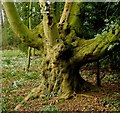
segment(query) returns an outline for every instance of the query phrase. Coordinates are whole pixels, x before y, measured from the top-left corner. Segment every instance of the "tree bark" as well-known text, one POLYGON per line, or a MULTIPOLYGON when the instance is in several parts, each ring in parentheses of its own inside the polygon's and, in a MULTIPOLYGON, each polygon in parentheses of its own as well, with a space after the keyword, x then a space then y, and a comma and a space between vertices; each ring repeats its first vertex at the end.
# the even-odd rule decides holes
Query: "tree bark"
POLYGON ((59 23, 60 26, 66 22, 67 22, 69 14, 71 10, 72 2, 68 2, 68 0, 65 2, 65 4, 64 9, 61 17, 59 23))

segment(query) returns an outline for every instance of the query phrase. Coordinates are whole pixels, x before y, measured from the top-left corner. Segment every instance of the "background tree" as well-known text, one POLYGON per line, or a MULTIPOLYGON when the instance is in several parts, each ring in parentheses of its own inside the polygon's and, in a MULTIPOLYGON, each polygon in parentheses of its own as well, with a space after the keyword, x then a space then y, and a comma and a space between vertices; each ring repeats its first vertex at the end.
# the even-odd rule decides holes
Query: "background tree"
MULTIPOLYGON (((30 47, 28 47, 28 57, 27 62, 26 71, 28 71, 30 67, 30 63, 31 51, 32 48, 30 47)), ((32 7, 32 2, 30 0, 29 7, 29 15, 33 14, 32 13, 31 9, 32 9, 31 5, 32 7)), ((30 15, 28 19, 29 21, 28 26, 31 31, 31 17, 30 15)))
POLYGON ((23 42, 27 43, 27 45, 41 50, 43 54, 42 55, 42 61, 41 70, 40 74, 42 75, 42 82, 39 87, 33 89, 29 95, 22 101, 20 105, 19 105, 14 109, 18 109, 23 102, 27 100, 32 96, 41 96, 48 94, 52 96, 58 96, 61 98, 69 98, 74 95, 73 94, 78 92, 83 89, 87 90, 93 87, 92 86, 92 85, 84 80, 80 75, 79 71, 81 67, 85 64, 89 62, 95 61, 103 57, 110 49, 110 45, 114 45, 112 44, 117 41, 120 36, 120 28, 118 23, 114 23, 112 29, 110 26, 110 29, 106 32, 104 32, 91 39, 87 39, 81 38, 79 32, 82 32, 82 21, 80 17, 82 6, 82 2, 67 2, 65 3, 63 12, 60 19, 59 24, 57 24, 56 18, 54 12, 54 3, 47 2, 40 2, 42 15, 43 15, 43 19, 41 23, 33 29, 31 30, 30 31, 20 19, 15 7, 13 3, 4 2, 4 8, 5 10, 10 23, 15 33, 21 38, 23 42))

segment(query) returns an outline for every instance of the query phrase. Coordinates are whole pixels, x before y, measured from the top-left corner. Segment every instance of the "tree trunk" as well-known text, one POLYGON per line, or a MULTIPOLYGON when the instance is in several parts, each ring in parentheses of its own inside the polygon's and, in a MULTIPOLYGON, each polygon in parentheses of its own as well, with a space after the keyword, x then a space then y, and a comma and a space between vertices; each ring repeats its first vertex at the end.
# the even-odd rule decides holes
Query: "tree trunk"
POLYGON ((97 73, 96 80, 96 85, 100 87, 101 85, 101 84, 100 71, 100 64, 99 60, 95 63, 97 63, 97 70, 96 75, 97 73))
MULTIPOLYGON (((79 60, 74 62, 74 57, 73 59, 74 54, 74 50, 71 44, 67 43, 60 38, 58 30, 57 28, 56 19, 54 15, 54 11, 50 8, 47 8, 50 10, 45 10, 45 8, 43 7, 52 7, 53 4, 48 4, 43 2, 41 4, 43 15, 43 20, 44 32, 46 39, 46 49, 44 50, 43 61, 42 65, 41 66, 41 74, 43 78, 42 85, 42 93, 44 94, 57 95, 62 97, 63 98, 70 98, 73 93, 78 91, 82 88, 84 88, 81 86, 84 86, 86 82, 80 77, 79 70, 81 65, 79 61, 79 60), (47 6, 45 5, 47 4, 47 6)), ((67 10, 68 12, 66 17, 63 16, 62 19, 63 21, 65 18, 65 22, 67 22, 69 15, 70 11, 67 10)), ((71 3, 68 5, 72 5, 72 3, 71 3)), ((69 7, 70 9, 72 8, 70 7, 69 7)), ((65 7, 67 6, 66 4, 65 7)))
MULTIPOLYGON (((28 46, 28 51, 27 55, 28 53, 27 62, 26 71, 28 71, 30 67, 30 62, 31 58, 30 60, 31 54, 31 49, 33 48, 29 47, 28 46)), ((28 26, 31 31, 31 15, 28 19, 28 23, 29 21, 28 26)), ((29 14, 30 16, 32 12, 31 11, 31 7, 32 5, 31 0, 30 0, 29 9, 29 14)))
POLYGON ((30 60, 31 54, 31 49, 33 48, 29 47, 28 47, 27 60, 26 72, 27 71, 28 71, 30 67, 30 62, 31 58, 30 60))
POLYGON ((86 89, 90 88, 90 84, 84 81, 81 77, 79 72, 81 65, 79 61, 73 62, 71 59, 73 52, 70 48, 67 48, 68 45, 66 45, 63 43, 59 43, 51 49, 50 49, 48 54, 46 54, 46 58, 43 61, 43 62, 41 66, 41 73, 43 77, 43 82, 41 83, 44 83, 44 87, 43 88, 44 94, 51 94, 61 96, 63 98, 67 98, 71 97, 74 92, 77 92, 81 90, 82 89, 86 89))
POLYGON ((35 48, 32 48, 31 51, 31 56, 35 56, 35 48))

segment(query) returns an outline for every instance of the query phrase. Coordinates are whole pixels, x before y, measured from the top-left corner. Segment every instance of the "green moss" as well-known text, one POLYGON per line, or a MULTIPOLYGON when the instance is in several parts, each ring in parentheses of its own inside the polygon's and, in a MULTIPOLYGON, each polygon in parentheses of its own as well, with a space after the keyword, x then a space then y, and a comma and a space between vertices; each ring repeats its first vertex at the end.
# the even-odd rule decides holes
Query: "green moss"
POLYGON ((72 43, 73 47, 76 47, 80 44, 78 43, 80 42, 76 41, 72 43))
POLYGON ((58 99, 58 102, 64 102, 65 100, 65 98, 62 98, 58 99))
POLYGON ((74 2, 72 6, 72 7, 69 18, 68 22, 70 25, 71 26, 75 29, 76 29, 76 32, 78 28, 79 29, 81 27, 80 24, 81 23, 78 15, 80 12, 81 4, 83 3, 79 2, 74 2), (78 23, 79 21, 79 25, 78 23))

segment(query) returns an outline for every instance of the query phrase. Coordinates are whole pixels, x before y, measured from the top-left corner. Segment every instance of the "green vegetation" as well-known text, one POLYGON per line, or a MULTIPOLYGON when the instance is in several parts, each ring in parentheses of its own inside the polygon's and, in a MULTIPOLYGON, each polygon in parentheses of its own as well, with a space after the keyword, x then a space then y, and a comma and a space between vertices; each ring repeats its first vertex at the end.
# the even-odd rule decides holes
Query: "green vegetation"
MULTIPOLYGON (((41 62, 40 58, 35 56, 30 60, 32 60, 32 64, 28 72, 27 73, 24 69, 26 65, 25 64, 26 55, 22 52, 19 50, 4 50, 3 53, 3 60, 1 61, 2 63, 3 68, 2 71, 2 78, 1 78, 3 83, 2 88, 2 111, 13 110, 16 105, 17 104, 23 100, 25 95, 30 91, 29 87, 34 87, 39 85, 40 81, 40 77, 38 69, 41 62), (10 63, 7 63, 5 59, 4 61, 4 58, 9 60, 10 63), (13 60, 12 59, 12 58, 17 58, 13 60)), ((105 106, 106 107, 111 111, 118 110, 118 107, 120 104, 118 100, 119 96, 120 97, 119 93, 117 93, 117 89, 119 87, 114 86, 113 88, 110 88, 110 93, 108 89, 104 89, 104 86, 107 84, 117 84, 119 79, 119 75, 116 73, 110 75, 108 71, 106 75, 102 80, 102 82, 103 90, 107 90, 103 92, 100 91, 98 92, 100 96, 98 97, 96 94, 92 96, 97 96, 98 100, 102 103, 96 103, 100 108, 101 104, 102 104, 103 108, 101 108, 99 109, 104 109, 105 106), (112 91, 113 89, 116 90, 115 92, 112 91), (106 95, 106 91, 108 91, 107 93, 106 95), (101 94, 104 93, 104 95, 101 94)), ((60 105, 62 106, 63 103, 63 109, 65 107, 64 103, 66 103, 66 101, 64 99, 60 101, 52 100, 51 102, 51 96, 46 94, 46 96, 41 100, 40 100, 35 97, 31 98, 32 99, 26 102, 25 102, 23 106, 24 108, 29 110, 29 106, 31 106, 31 109, 38 111, 50 112, 60 113, 60 105), (40 103, 42 103, 41 106, 42 107, 39 107, 40 103), (35 103, 32 101, 33 99, 35 102, 35 103)), ((87 71, 81 72, 84 77, 86 77, 87 80, 91 82, 95 82, 94 79, 97 76, 93 75, 90 74, 94 74, 92 72, 92 68, 94 71, 94 68, 95 64, 90 64, 91 69, 89 70, 86 68, 83 69, 87 71)), ((76 100, 68 102, 72 104, 75 101, 76 103, 81 101, 83 97, 87 99, 87 101, 90 101, 91 97, 92 98, 91 94, 88 94, 88 96, 77 96, 73 99, 77 98, 77 102, 76 100)), ((83 109, 85 108, 89 110, 90 108, 89 102, 88 103, 87 105, 82 107, 81 109, 83 109)), ((91 108, 93 107, 95 103, 94 102, 93 105, 91 103, 91 108)), ((95 93, 93 90, 93 94, 95 93)), ((71 107, 72 110, 71 104, 70 106, 68 106, 71 107)))
POLYGON ((56 113, 60 113, 58 109, 57 108, 53 106, 54 107, 50 106, 44 106, 46 107, 42 110, 45 112, 50 113, 54 113, 52 112, 56 113))
POLYGON ((5 58, 3 57, 10 58, 17 57, 21 57, 25 56, 25 52, 24 54, 21 50, 17 49, 13 49, 15 50, 6 50, 2 51, 2 57, 5 58))
MULTIPOLYGON (((25 69, 26 63, 26 54, 19 50, 4 50, 2 53, 2 61, 1 59, 2 67, 2 85, 2 91, 3 97, 2 102, 2 110, 5 111, 8 109, 12 109, 14 108, 16 103, 18 103, 22 101, 24 97, 19 96, 19 92, 21 89, 21 88, 28 87, 34 87, 39 84, 38 78, 40 77, 37 68, 34 69, 33 67, 30 68, 29 72, 25 72, 24 67, 25 69), (37 82, 32 82, 32 81, 36 81, 37 82), (18 91, 18 94, 15 92, 18 91), (12 104, 8 103, 11 102, 12 102, 12 104), (10 96, 11 94, 12 96, 12 97, 10 96)), ((33 66, 38 67, 38 65, 40 65, 41 60, 40 60, 36 58, 32 58, 32 66, 35 65, 33 66)), ((22 90, 28 90, 27 88, 25 89, 22 90)))

